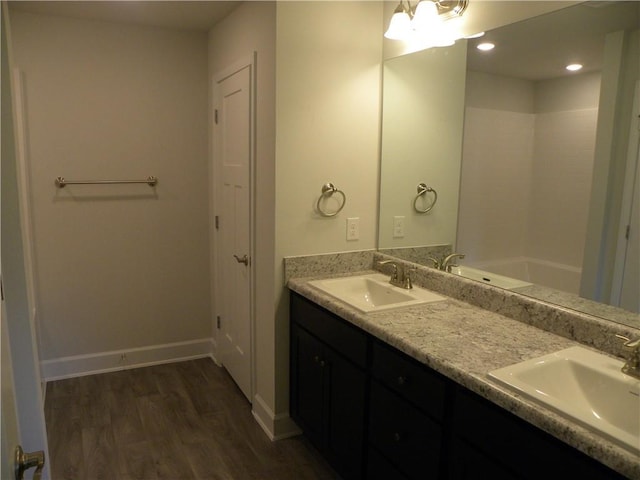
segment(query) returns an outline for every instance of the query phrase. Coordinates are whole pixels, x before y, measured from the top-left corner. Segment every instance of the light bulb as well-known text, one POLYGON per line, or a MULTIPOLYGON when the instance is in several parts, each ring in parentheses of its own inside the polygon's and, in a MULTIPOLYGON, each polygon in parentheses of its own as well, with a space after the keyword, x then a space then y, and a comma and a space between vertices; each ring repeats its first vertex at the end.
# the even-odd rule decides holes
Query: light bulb
POLYGON ((413 19, 411 23, 413 30, 420 30, 432 28, 441 23, 436 4, 430 0, 421 0, 417 5, 413 19))
POLYGON ((391 18, 388 30, 385 32, 384 37, 395 40, 402 40, 407 38, 411 29, 411 20, 407 12, 403 10, 398 11, 398 8, 391 18))

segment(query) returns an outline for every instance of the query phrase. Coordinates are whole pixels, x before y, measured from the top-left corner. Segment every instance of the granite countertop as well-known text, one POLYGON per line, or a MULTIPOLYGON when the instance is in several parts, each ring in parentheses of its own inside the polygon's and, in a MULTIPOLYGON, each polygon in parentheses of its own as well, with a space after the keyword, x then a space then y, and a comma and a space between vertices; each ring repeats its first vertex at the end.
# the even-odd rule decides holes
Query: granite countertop
MULTIPOLYGON (((292 278, 287 282, 289 288, 398 349, 449 378, 626 476, 633 479, 640 479, 640 462, 637 456, 603 437, 491 381, 487 375, 490 371, 578 345, 589 348, 574 341, 507 317, 449 297, 440 302, 366 314, 308 284, 312 280, 345 275, 325 275, 316 277, 292 278)), ((377 273, 372 270, 360 273, 377 273)))

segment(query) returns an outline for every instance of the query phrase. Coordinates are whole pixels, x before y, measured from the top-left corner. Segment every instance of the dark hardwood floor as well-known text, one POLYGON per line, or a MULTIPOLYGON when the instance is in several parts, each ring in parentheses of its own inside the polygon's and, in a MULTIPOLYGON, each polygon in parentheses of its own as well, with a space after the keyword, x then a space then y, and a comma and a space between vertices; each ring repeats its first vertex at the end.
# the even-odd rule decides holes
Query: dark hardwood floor
POLYGON ((253 418, 249 404, 225 370, 215 365, 210 358, 48 382, 45 409, 50 455, 49 462, 53 480, 79 480, 102 479, 107 480, 214 479, 218 480, 273 479, 336 479, 336 475, 302 437, 271 442, 253 418))

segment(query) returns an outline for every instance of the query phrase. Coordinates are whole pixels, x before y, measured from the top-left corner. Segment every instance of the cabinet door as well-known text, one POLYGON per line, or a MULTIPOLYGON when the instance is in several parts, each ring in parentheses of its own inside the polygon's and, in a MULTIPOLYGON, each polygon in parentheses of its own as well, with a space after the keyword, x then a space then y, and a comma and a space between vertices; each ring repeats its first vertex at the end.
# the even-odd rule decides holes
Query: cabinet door
POLYGON ((452 480, 483 480, 487 479, 496 480, 517 480, 523 478, 495 461, 463 441, 456 439, 453 445, 453 454, 450 461, 450 474, 449 478, 452 480))
POLYGON ((304 330, 292 324, 291 333, 291 409, 292 417, 303 430, 306 437, 319 449, 323 448, 322 438, 324 409, 323 408, 323 347, 321 343, 304 330))
POLYGON ((327 409, 326 424, 326 453, 329 461, 344 479, 355 479, 362 478, 363 462, 366 395, 366 377, 364 371, 354 365, 328 347, 325 350, 325 404, 327 409))

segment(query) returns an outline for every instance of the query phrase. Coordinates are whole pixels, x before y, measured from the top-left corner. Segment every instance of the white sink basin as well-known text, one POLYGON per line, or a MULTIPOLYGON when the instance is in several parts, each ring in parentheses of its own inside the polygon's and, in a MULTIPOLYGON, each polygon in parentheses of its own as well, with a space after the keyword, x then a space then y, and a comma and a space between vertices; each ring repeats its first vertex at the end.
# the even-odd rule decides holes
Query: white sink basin
POLYGON ((347 303, 365 313, 404 307, 443 300, 446 298, 427 290, 417 287, 406 289, 390 285, 388 276, 381 274, 364 275, 312 281, 309 284, 342 301, 347 303))
POLYGON ((489 376, 496 381, 554 410, 558 413, 602 434, 615 443, 636 453, 640 453, 640 381, 620 372, 623 362, 581 347, 573 347, 552 354, 489 372, 489 376))
POLYGON ((459 266, 452 267, 451 272, 469 279, 480 281, 484 283, 506 289, 511 289, 520 287, 531 286, 532 283, 505 276, 496 274, 466 266, 459 265, 459 266))

